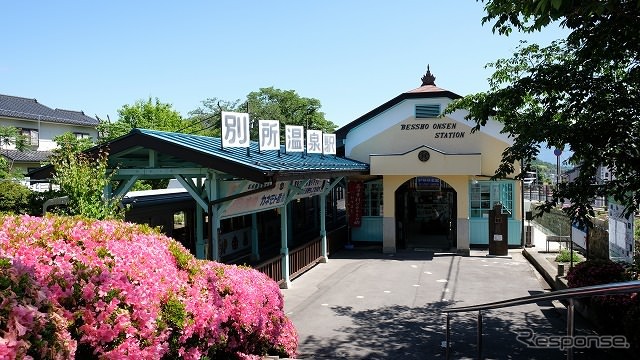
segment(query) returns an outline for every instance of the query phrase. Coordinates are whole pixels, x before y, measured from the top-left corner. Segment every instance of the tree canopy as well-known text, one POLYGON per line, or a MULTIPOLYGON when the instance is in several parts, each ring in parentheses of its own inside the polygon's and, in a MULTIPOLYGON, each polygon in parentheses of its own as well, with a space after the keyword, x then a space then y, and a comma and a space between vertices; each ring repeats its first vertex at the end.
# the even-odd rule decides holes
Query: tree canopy
POLYGON ((50 161, 55 168, 53 183, 59 185, 61 194, 68 196, 68 203, 66 207, 57 211, 69 215, 78 215, 95 219, 124 218, 124 209, 119 206, 121 198, 107 199, 104 195, 104 190, 112 181, 112 174, 108 172, 108 163, 107 154, 101 151, 95 159, 87 154, 78 151, 78 143, 68 142, 59 143, 59 149, 51 156, 50 161))
POLYGON ((99 142, 104 143, 126 134, 135 128, 144 128, 165 131, 180 132, 186 125, 179 112, 173 109, 172 105, 167 103, 163 103, 156 97, 153 101, 150 97, 146 100, 138 100, 132 105, 123 105, 118 111, 119 117, 117 121, 113 122, 101 119, 98 129, 99 133, 99 142))
MULTIPOLYGON (((537 156, 543 143, 556 147, 568 147, 573 154, 568 161, 580 165, 580 175, 571 183, 563 183, 555 190, 553 198, 540 208, 544 212, 568 199, 572 204, 565 210, 572 219, 589 225, 593 210, 590 201, 596 196, 610 196, 626 206, 627 214, 637 210, 640 204, 640 0, 587 0, 583 1, 547 0, 516 2, 508 0, 482 0, 485 5, 486 16, 482 18, 482 23, 493 23, 493 31, 508 36, 513 30, 527 32, 538 31, 555 21, 571 31, 568 36, 545 47, 533 44, 522 43, 512 58, 499 60, 488 65, 496 70, 489 80, 490 90, 467 96, 453 103, 447 111, 466 108, 469 112, 468 119, 476 121, 476 131, 491 118, 504 123, 504 131, 513 137, 514 143, 502 153, 502 161, 495 175, 499 177, 518 172, 514 164, 520 161, 527 167, 537 156), (593 181, 599 166, 606 166, 616 177, 611 181, 598 184, 593 181)), ((520 178, 527 176, 522 172, 520 178)))
POLYGON ((233 101, 223 100, 214 97, 202 101, 202 107, 190 112, 191 118, 190 132, 204 134, 212 136, 220 136, 221 116, 221 111, 249 112, 251 121, 251 139, 257 139, 257 120, 279 120, 282 125, 301 125, 308 129, 315 129, 333 133, 337 126, 332 122, 326 119, 324 113, 320 111, 322 105, 318 99, 302 97, 293 90, 282 90, 268 87, 249 93, 244 101, 239 99, 233 101))

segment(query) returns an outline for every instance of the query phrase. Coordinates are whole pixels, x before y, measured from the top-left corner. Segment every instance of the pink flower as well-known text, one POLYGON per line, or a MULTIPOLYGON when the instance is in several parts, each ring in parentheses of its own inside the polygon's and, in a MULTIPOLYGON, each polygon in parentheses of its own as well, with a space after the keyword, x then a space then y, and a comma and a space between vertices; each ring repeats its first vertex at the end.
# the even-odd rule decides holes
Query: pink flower
POLYGON ((74 356, 78 342, 96 355, 107 359, 181 357, 187 359, 196 359, 213 352, 221 357, 258 358, 268 352, 284 353, 294 356, 297 345, 297 336, 291 323, 284 314, 282 296, 276 283, 258 271, 194 259, 180 244, 145 227, 114 221, 99 221, 60 217, 0 216, 0 262, 4 278, 6 272, 16 285, 20 276, 27 276, 33 285, 23 297, 2 297, 0 309, 11 309, 11 318, 6 328, 0 330, 4 335, 0 342, 0 354, 9 358, 19 356, 39 337, 46 323, 56 324, 56 337, 39 343, 56 344, 42 349, 41 354, 59 354, 62 358, 74 356))

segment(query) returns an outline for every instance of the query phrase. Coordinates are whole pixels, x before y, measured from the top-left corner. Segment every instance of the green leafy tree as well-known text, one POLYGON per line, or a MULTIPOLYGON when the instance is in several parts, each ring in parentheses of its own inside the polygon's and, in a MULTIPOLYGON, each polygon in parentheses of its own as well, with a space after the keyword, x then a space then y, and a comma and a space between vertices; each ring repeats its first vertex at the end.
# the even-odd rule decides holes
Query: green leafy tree
POLYGON ((496 172, 497 178, 517 172, 514 164, 521 160, 528 165, 538 154, 542 144, 568 147, 574 155, 568 160, 581 166, 579 175, 573 183, 562 183, 554 192, 553 199, 538 208, 546 212, 568 198, 572 205, 564 210, 574 220, 589 225, 594 214, 590 201, 596 196, 611 196, 626 206, 627 214, 637 210, 640 203, 640 2, 636 0, 587 0, 583 1, 551 0, 528 1, 486 0, 484 23, 493 22, 493 31, 506 35, 514 30, 528 32, 537 31, 556 21, 571 31, 566 39, 557 41, 546 47, 523 43, 512 58, 499 60, 488 65, 496 70, 489 80, 490 88, 487 92, 469 95, 455 102, 446 110, 465 109, 469 111, 468 119, 476 121, 475 131, 485 124, 489 118, 502 122, 505 131, 513 136, 514 144, 503 152, 502 161, 496 172), (595 184, 593 180, 600 165, 607 166, 617 178, 604 184, 595 184))
POLYGON ((242 112, 246 112, 246 106, 241 109, 242 100, 238 99, 232 101, 224 100, 214 97, 202 101, 202 105, 195 110, 189 112, 190 118, 187 120, 188 124, 185 128, 186 133, 217 137, 221 136, 221 111, 242 112))
MULTIPOLYGON (((221 111, 249 112, 251 121, 251 139, 257 139, 258 125, 257 120, 263 119, 267 120, 279 120, 282 125, 301 125, 308 129, 315 129, 333 133, 337 126, 332 122, 326 119, 324 113, 320 111, 322 105, 318 99, 302 97, 293 90, 282 90, 269 87, 249 93, 245 100, 226 101, 215 98, 208 99, 202 102, 203 106, 191 112, 191 121, 194 129, 202 129, 201 133, 212 136, 220 136, 221 116, 221 111)), ((280 131, 283 137, 284 131, 280 131)), ((195 133, 197 131, 189 131, 195 133)))
POLYGON ((178 132, 187 125, 183 120, 179 112, 173 109, 171 104, 163 103, 157 98, 154 100, 149 97, 146 101, 142 100, 138 100, 132 105, 124 105, 118 111, 119 119, 114 122, 107 120, 101 120, 98 126, 99 136, 98 142, 105 143, 128 133, 135 128, 142 128, 165 131, 178 132))
MULTIPOLYGON (((188 123, 183 120, 179 112, 173 109, 171 104, 163 103, 157 98, 153 100, 149 98, 145 101, 139 100, 132 105, 125 105, 118 111, 119 117, 117 121, 113 122, 102 120, 98 126, 99 138, 99 143, 105 143, 121 136, 125 135, 135 128, 141 128, 173 132, 180 132, 184 130, 188 123)), ((166 188, 168 184, 169 180, 165 179, 157 179, 153 180, 143 180, 137 181, 132 190, 142 190, 166 188)))
POLYGON ((323 112, 320 111, 321 107, 321 103, 318 99, 302 97, 297 94, 294 90, 281 90, 271 87, 267 88, 262 88, 258 91, 249 93, 246 101, 244 105, 248 105, 250 116, 254 119, 268 119, 279 120, 281 124, 292 125, 301 125, 308 129, 315 129, 327 132, 333 132, 337 126, 332 122, 326 119, 323 112))
POLYGON ((86 153, 74 152, 73 145, 69 143, 61 143, 57 152, 51 157, 50 161, 54 168, 53 183, 59 185, 61 194, 68 196, 68 206, 58 211, 68 215, 77 215, 97 219, 124 218, 124 211, 120 206, 120 199, 115 198, 111 199, 104 198, 104 190, 112 183, 111 176, 107 173, 108 167, 108 157, 106 153, 102 152, 93 157, 86 153))
POLYGON ((25 150, 27 147, 27 139, 17 128, 0 126, 0 179, 22 177, 22 174, 18 171, 14 170, 13 165, 13 161, 6 156, 10 146, 14 146, 16 150, 21 151, 25 150))
POLYGON ((55 156, 62 156, 65 154, 74 154, 82 152, 94 146, 92 140, 85 138, 77 138, 72 132, 67 132, 63 134, 55 137, 54 136, 54 140, 58 146, 57 148, 52 151, 55 156))

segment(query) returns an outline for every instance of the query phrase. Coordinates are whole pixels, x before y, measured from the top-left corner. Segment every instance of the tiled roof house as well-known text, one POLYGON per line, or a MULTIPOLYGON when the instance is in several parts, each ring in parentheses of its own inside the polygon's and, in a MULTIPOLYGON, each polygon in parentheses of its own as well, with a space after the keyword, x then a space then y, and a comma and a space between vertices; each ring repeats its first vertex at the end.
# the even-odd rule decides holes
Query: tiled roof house
POLYGON ((26 136, 29 147, 23 151, 18 151, 13 144, 6 145, 2 144, 0 154, 13 163, 14 168, 19 168, 25 173, 30 169, 38 167, 46 160, 56 146, 54 138, 68 132, 75 134, 79 138, 88 138, 97 139, 97 130, 98 120, 86 115, 81 111, 77 111, 58 109, 53 109, 40 103, 35 99, 0 94, 0 127, 16 127, 26 136))

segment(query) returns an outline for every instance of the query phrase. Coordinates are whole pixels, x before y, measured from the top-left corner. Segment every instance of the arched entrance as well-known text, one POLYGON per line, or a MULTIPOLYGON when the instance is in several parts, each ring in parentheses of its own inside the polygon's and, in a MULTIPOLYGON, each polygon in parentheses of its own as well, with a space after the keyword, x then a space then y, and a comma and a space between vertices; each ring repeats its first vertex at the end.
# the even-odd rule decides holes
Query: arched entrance
POLYGON ((447 183, 436 177, 415 177, 402 184, 395 192, 395 216, 397 227, 396 239, 399 248, 416 248, 448 251, 457 247, 456 239, 457 194, 454 188, 447 183))

